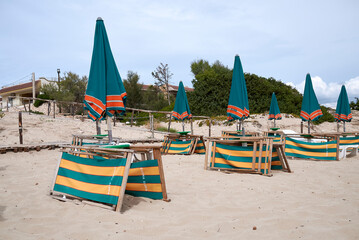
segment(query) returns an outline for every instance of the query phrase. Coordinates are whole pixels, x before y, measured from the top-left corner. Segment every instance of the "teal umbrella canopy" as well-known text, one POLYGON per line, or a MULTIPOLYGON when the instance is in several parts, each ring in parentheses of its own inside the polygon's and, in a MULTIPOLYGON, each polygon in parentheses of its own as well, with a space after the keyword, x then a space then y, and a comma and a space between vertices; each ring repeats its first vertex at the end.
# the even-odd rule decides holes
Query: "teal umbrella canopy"
POLYGON ((335 117, 336 121, 340 122, 341 121, 346 122, 350 122, 352 118, 352 115, 349 103, 347 92, 345 86, 343 85, 338 99, 336 108, 335 117))
POLYGON ((313 87, 311 78, 309 72, 306 76, 306 80, 305 84, 304 93, 301 110, 300 117, 305 121, 315 121, 317 120, 323 115, 316 96, 313 87))
POLYGON ((183 83, 182 84, 182 80, 179 84, 179 86, 176 98, 175 105, 173 110, 172 115, 176 120, 181 120, 190 119, 192 118, 192 114, 191 114, 187 98, 183 83))
POLYGON ((243 70, 240 59, 238 55, 236 55, 234 65, 232 79, 229 101, 227 109, 227 119, 231 120, 240 119, 238 120, 244 119, 249 117, 249 108, 247 90, 243 70))
POLYGON ((274 92, 273 91, 271 102, 269 113, 269 118, 267 119, 272 120, 274 119, 277 120, 283 119, 282 118, 278 104, 276 96, 274 92))
POLYGON ((94 120, 101 120, 108 116, 112 116, 116 113, 123 114, 125 111, 126 101, 127 95, 115 62, 110 46, 103 20, 98 17, 96 24, 93 50, 90 70, 84 103, 85 107, 88 111, 89 117, 94 120))

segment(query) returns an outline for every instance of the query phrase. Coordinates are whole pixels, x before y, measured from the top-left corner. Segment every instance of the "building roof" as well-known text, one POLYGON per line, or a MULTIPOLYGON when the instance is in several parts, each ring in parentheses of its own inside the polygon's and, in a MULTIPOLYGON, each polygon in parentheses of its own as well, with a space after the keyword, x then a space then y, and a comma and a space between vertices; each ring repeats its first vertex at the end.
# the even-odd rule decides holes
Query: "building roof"
MULTIPOLYGON (((29 82, 21 84, 8 87, 7 87, 0 89, 0 95, 6 93, 16 92, 17 91, 29 88, 32 88, 32 82, 29 82)), ((37 84, 41 83, 41 80, 36 80, 35 82, 36 86, 37 84)))

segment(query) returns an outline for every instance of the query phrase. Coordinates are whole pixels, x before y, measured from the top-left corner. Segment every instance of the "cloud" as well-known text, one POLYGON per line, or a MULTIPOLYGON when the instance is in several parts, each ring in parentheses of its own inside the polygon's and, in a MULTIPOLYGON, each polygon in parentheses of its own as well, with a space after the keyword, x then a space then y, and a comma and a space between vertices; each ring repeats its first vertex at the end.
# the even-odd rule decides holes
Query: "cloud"
MULTIPOLYGON (((337 100, 339 96, 342 84, 336 83, 330 82, 332 83, 326 83, 320 76, 312 77, 312 81, 313 87, 317 97, 320 104, 328 107, 335 108, 337 100)), ((359 97, 359 76, 348 80, 344 82, 348 95, 349 101, 354 101, 355 97, 359 97)), ((304 79, 301 83, 297 84, 290 82, 286 84, 295 88, 301 93, 303 94, 304 90, 305 81, 304 79)))

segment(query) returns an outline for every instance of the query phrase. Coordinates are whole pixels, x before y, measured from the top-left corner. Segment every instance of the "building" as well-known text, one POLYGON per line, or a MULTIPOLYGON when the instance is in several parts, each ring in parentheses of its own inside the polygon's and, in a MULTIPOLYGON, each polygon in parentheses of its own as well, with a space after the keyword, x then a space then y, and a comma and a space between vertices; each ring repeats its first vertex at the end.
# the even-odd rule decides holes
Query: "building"
POLYGON ((0 94, 1 104, 2 108, 6 108, 6 106, 10 107, 15 106, 19 106, 29 102, 29 98, 37 97, 40 92, 40 89, 42 85, 48 84, 53 81, 47 80, 48 79, 42 77, 37 80, 6 87, 1 88, 0 90, 0 94))
MULTIPOLYGON (((170 85, 168 86, 169 88, 169 94, 175 97, 176 97, 178 90, 178 86, 174 85, 170 85)), ((166 96, 167 96, 166 85, 163 85, 159 87, 162 93, 166 96)), ((150 86, 154 86, 152 85, 146 85, 142 84, 142 90, 144 91, 148 90, 150 86)), ((186 92, 190 92, 194 91, 194 89, 189 87, 184 87, 186 92)), ((156 87, 155 85, 154 87, 156 87)))

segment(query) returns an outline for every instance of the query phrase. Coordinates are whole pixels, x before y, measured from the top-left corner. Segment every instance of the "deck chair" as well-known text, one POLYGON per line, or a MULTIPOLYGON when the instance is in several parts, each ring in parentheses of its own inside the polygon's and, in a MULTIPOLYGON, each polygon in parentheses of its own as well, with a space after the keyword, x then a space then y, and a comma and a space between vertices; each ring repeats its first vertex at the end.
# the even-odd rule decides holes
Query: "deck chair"
POLYGON ((344 159, 347 157, 357 156, 359 149, 359 137, 358 135, 359 133, 355 133, 353 134, 346 134, 340 137, 339 143, 340 153, 340 159, 344 159), (349 153, 349 154, 346 153, 350 152, 349 153), (349 136, 352 135, 354 136, 349 136))
POLYGON ((50 193, 54 198, 61 200, 70 199, 89 200, 92 202, 100 203, 120 212, 125 193, 131 195, 139 197, 145 197, 153 199, 161 199, 168 201, 164 176, 160 151, 160 147, 153 147, 137 146, 130 149, 119 149, 98 147, 80 146, 73 146, 64 148, 56 173, 52 189, 50 193))
POLYGON ((326 138, 314 139, 304 141, 300 139, 286 136, 285 141, 285 154, 288 156, 298 158, 318 160, 339 160, 339 147, 338 140, 330 137, 326 138))
POLYGON ((199 135, 192 135, 190 134, 186 135, 174 134, 171 134, 164 136, 164 140, 162 146, 162 153, 165 154, 183 154, 187 155, 195 153, 202 154, 206 153, 205 152, 205 148, 203 136, 199 135))
POLYGON ((282 170, 290 172, 289 164, 280 157, 273 147, 273 138, 266 137, 242 137, 244 138, 233 140, 226 140, 215 138, 208 139, 205 160, 205 169, 232 171, 262 174, 268 176, 272 176, 271 170, 282 170))

